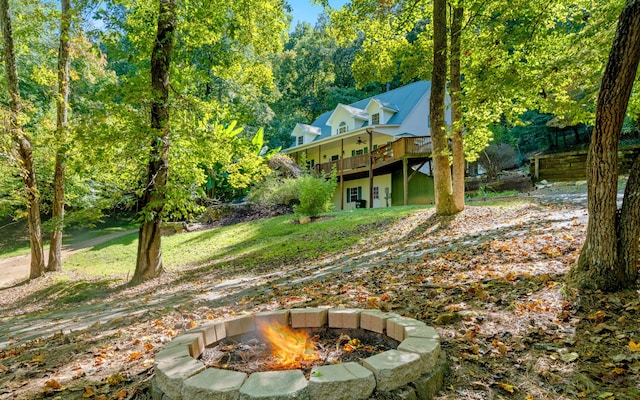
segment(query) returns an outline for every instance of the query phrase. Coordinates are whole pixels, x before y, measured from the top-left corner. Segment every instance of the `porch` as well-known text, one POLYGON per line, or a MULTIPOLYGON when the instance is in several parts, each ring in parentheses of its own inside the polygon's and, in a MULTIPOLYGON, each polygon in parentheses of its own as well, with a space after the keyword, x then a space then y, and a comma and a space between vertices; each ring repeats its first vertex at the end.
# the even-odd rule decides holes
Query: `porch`
POLYGON ((419 137, 406 137, 400 138, 388 144, 383 145, 367 153, 357 155, 314 165, 316 172, 329 175, 334 167, 335 168, 341 180, 356 179, 368 174, 371 169, 373 173, 372 176, 375 175, 388 173, 394 169, 394 164, 406 161, 411 161, 410 165, 414 165, 419 162, 424 162, 431 158, 432 152, 432 145, 431 138, 427 136, 419 137))

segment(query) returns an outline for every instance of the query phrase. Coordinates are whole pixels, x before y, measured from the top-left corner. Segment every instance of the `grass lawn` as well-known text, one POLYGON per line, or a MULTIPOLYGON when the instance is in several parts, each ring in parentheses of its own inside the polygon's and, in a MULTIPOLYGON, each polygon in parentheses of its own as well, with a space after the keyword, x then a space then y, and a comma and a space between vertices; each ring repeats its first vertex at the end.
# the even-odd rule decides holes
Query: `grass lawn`
MULTIPOLYGON (((342 252, 354 245, 383 234, 385 226, 425 207, 408 206, 380 209, 361 209, 327 214, 309 224, 299 224, 292 215, 287 215, 208 230, 167 236, 162 239, 164 267, 169 269, 178 270, 188 267, 207 265, 215 261, 217 266, 224 265, 241 265, 246 268, 263 268, 279 263, 287 263, 305 259, 312 259, 328 254, 342 252)), ((89 250, 71 255, 65 262, 65 269, 96 277, 131 275, 135 266, 137 247, 137 233, 133 233, 94 247, 89 250)))

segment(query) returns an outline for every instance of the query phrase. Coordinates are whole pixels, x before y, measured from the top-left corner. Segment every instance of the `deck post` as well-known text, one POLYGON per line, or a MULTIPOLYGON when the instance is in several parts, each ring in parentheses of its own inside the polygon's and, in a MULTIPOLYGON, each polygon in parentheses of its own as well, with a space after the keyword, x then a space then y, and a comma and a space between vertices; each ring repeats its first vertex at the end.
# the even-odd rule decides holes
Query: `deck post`
POLYGON ((408 205, 408 160, 405 156, 402 160, 403 168, 403 184, 404 204, 405 206, 408 205))
POLYGON ((366 130, 369 136, 369 208, 373 208, 373 154, 372 156, 373 146, 372 140, 373 134, 373 129, 369 128, 366 130))
POLYGON ((343 170, 344 164, 343 166, 344 152, 344 139, 341 139, 341 148, 339 164, 340 180, 340 193, 339 195, 341 200, 340 205, 341 203, 340 210, 344 210, 345 191, 344 188, 343 170))

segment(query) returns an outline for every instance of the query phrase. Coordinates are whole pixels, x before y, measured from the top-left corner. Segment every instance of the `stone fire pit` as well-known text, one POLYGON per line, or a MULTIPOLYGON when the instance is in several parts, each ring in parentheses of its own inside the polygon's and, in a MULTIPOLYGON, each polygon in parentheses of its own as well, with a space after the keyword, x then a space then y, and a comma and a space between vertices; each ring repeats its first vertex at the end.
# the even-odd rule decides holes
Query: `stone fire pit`
POLYGON ((373 398, 387 394, 395 398, 429 400, 441 386, 446 363, 436 331, 422 322, 393 313, 387 313, 374 310, 310 308, 258 313, 201 326, 176 337, 161 351, 156 355, 153 388, 153 400, 209 399, 216 400, 292 399, 313 400, 356 400, 373 398), (359 363, 352 362, 313 367, 308 381, 301 370, 258 372, 248 375, 244 373, 225 369, 207 368, 198 359, 207 346, 214 345, 222 339, 237 337, 255 332, 257 322, 286 324, 293 328, 316 329, 320 328, 341 329, 361 329, 386 335, 400 343, 397 348, 364 359, 359 363))

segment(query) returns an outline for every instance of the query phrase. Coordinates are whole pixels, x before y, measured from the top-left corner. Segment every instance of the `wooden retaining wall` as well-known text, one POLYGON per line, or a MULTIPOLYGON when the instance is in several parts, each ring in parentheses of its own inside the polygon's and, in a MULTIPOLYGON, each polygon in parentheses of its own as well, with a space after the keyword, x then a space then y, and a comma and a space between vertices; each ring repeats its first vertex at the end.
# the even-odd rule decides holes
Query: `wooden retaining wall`
MULTIPOLYGON (((535 156, 531 158, 531 162, 530 171, 535 181, 547 180, 548 181, 569 181, 582 180, 586 179, 586 168, 587 150, 582 151, 578 151, 535 156)), ((619 165, 619 174, 627 174, 633 161, 640 153, 640 145, 634 145, 625 147, 619 149, 618 155, 619 165)))

